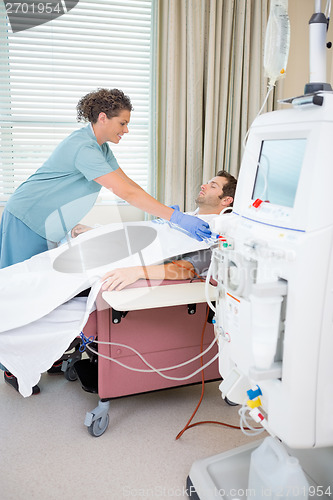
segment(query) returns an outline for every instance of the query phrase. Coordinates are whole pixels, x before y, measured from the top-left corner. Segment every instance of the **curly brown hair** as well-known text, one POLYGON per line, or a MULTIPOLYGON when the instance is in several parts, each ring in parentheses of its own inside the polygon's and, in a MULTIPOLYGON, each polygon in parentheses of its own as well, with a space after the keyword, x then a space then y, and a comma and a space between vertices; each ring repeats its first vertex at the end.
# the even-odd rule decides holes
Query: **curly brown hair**
MULTIPOLYGON (((217 176, 226 178, 228 182, 223 187, 223 193, 220 197, 221 199, 226 196, 229 196, 233 198, 235 197, 235 193, 237 184, 237 182, 236 178, 229 173, 223 170, 221 170, 216 173, 216 177, 217 176)), ((234 205, 232 203, 230 206, 234 205)))
POLYGON ((76 107, 77 111, 77 121, 88 121, 92 123, 96 123, 101 112, 104 112, 108 118, 119 116, 120 111, 124 110, 132 111, 133 107, 129 97, 124 94, 120 89, 109 89, 101 88, 96 91, 89 93, 80 99, 76 107))

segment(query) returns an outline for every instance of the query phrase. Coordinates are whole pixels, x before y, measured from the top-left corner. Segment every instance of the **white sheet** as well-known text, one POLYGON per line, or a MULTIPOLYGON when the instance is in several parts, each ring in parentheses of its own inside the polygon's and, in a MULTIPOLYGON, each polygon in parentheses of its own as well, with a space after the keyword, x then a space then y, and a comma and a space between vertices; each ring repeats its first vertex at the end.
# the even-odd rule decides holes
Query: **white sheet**
MULTIPOLYGON (((155 264, 176 255, 207 248, 207 244, 196 240, 177 230, 173 229, 167 224, 158 224, 150 222, 112 224, 98 228, 83 234, 63 246, 35 256, 25 262, 0 270, 0 362, 10 370, 18 379, 20 393, 25 397, 31 395, 32 387, 37 384, 41 374, 52 366, 53 362, 61 356, 71 342, 82 330, 94 305, 94 301, 101 286, 100 279, 105 272, 120 267, 155 264), (116 256, 120 235, 121 230, 127 242, 127 256, 107 263, 108 250, 116 256), (92 285, 88 300, 72 299, 76 294, 92 285), (71 262, 76 271, 82 265, 83 270, 79 272, 61 272, 54 267, 70 269, 71 262), (101 241, 109 241, 106 248, 94 248, 94 244, 101 241), (103 264, 91 267, 96 255, 103 264), (140 250, 133 253, 133 247, 140 250), (83 268, 88 262, 88 268, 83 268), (127 237, 132 234, 132 239, 127 237)), ((118 257, 124 250, 125 246, 119 246, 118 257)))
POLYGON ((30 396, 32 391, 32 387, 38 383, 41 374, 51 367, 53 362, 61 357, 72 341, 79 334, 86 308, 87 298, 74 298, 60 306, 43 318, 33 322, 23 327, 15 328, 7 332, 1 333, 0 345, 2 360, 7 368, 9 370, 17 376, 18 380, 20 393, 24 396, 30 396))

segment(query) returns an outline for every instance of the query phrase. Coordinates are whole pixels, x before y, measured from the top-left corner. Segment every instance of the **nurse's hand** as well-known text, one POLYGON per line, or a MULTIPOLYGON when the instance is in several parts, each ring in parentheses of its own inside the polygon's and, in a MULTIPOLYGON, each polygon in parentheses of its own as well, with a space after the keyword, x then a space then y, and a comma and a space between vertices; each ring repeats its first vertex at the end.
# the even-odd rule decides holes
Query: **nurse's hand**
POLYGON ((77 224, 71 231, 71 235, 73 239, 74 238, 78 236, 78 235, 90 230, 93 229, 92 227, 81 224, 77 224))
POLYGON ((209 238, 211 235, 211 231, 208 223, 197 217, 189 215, 179 211, 174 210, 169 221, 178 225, 186 230, 197 240, 201 241, 205 238, 209 238))
POLYGON ((103 291, 110 291, 115 290, 119 291, 138 280, 141 276, 142 272, 142 266, 132 267, 116 269, 105 274, 101 279, 102 282, 105 281, 101 287, 103 291))

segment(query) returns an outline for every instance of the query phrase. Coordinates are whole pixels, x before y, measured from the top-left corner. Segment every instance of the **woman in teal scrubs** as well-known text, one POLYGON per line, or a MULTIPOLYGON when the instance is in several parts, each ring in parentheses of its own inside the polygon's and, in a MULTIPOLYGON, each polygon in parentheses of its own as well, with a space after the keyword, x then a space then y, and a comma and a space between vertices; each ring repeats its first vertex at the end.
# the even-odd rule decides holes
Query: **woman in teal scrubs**
POLYGON ((88 121, 89 125, 74 132, 60 143, 45 163, 16 190, 7 203, 2 217, 0 229, 0 268, 20 262, 57 245, 93 206, 102 186, 112 190, 116 195, 142 210, 175 223, 187 230, 195 238, 200 240, 210 235, 208 224, 197 218, 188 215, 160 203, 146 192, 122 171, 107 142, 117 144, 128 131, 132 106, 129 98, 119 89, 101 89, 82 97, 77 106, 78 120, 88 121))

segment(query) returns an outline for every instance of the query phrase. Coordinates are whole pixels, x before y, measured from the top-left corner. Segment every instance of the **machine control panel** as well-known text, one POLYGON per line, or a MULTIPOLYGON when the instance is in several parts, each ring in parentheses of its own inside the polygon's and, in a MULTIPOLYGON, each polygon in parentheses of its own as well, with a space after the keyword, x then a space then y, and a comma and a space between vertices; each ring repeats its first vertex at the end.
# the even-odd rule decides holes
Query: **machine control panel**
POLYGON ((273 246, 264 240, 258 240, 250 239, 245 241, 244 242, 244 247, 253 257, 257 257, 273 259, 279 259, 283 260, 294 261, 296 257, 295 251, 291 249, 273 246))
POLYGON ((291 215, 291 209, 288 207, 286 207, 275 205, 269 202, 258 199, 256 199, 253 203, 248 206, 247 210, 245 210, 244 215, 252 220, 277 227, 285 228, 289 229, 289 223, 291 215))

